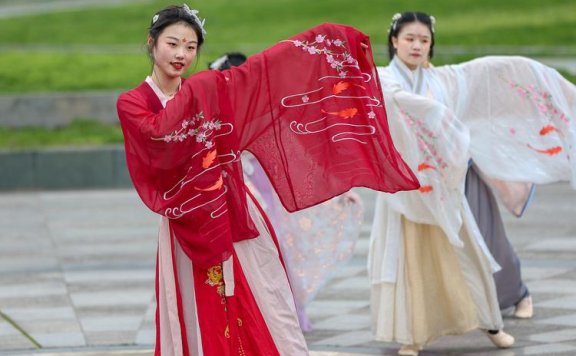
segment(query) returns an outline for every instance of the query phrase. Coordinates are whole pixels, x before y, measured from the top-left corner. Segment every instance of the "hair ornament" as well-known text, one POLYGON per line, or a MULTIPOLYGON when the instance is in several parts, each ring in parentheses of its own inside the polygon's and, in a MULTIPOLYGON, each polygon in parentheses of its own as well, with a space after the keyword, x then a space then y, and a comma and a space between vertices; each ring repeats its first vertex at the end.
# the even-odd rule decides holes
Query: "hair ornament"
POLYGON ((399 21, 402 17, 402 14, 400 13, 396 13, 392 16, 392 20, 391 27, 392 31, 394 31, 396 30, 398 19, 399 21))
POLYGON ((222 56, 216 59, 216 60, 209 64, 209 69, 214 70, 219 70, 229 59, 228 55, 226 54, 222 56))
POLYGON ((155 14, 152 19, 152 24, 155 24, 159 17, 159 14, 155 14))
POLYGON ((434 16, 429 16, 430 18, 431 24, 431 28, 433 33, 435 32, 435 28, 436 20, 434 16))
POLYGON ((200 28, 203 35, 204 36, 206 36, 206 32, 204 28, 205 19, 200 20, 200 19, 197 14, 199 13, 199 11, 194 9, 190 9, 187 4, 183 4, 182 6, 184 10, 194 21, 200 28))

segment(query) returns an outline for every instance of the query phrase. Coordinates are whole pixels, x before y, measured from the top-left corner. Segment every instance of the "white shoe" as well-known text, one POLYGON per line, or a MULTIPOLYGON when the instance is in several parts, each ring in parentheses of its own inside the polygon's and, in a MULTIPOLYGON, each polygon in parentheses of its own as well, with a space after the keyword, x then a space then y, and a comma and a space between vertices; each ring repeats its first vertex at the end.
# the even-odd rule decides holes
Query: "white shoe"
POLYGON ((516 305, 514 313, 514 317, 524 319, 532 318, 534 313, 532 299, 530 295, 529 295, 525 297, 516 305))
POLYGON ((404 345, 399 349, 398 354, 398 355, 407 356, 418 356, 419 352, 421 348, 415 345, 404 345))
POLYGON ((514 343, 515 341, 514 337, 509 334, 508 334, 502 330, 500 330, 495 334, 493 334, 487 331, 486 332, 492 343, 499 348, 507 348, 511 347, 514 343))

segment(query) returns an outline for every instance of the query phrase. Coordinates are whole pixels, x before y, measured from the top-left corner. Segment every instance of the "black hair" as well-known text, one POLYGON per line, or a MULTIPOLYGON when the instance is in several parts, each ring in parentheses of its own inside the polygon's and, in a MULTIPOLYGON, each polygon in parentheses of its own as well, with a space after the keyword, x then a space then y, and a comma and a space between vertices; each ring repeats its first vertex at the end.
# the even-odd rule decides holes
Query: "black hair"
POLYGON ((208 67, 212 70, 223 70, 228 69, 234 66, 238 66, 242 64, 246 61, 247 57, 243 53, 239 52, 229 52, 220 57, 212 62, 209 63, 208 67))
POLYGON ((199 18, 191 14, 191 10, 185 5, 179 6, 173 5, 165 8, 156 13, 152 18, 150 25, 148 34, 152 40, 148 47, 148 53, 153 61, 152 51, 160 35, 164 30, 167 27, 173 24, 180 23, 184 23, 190 26, 196 34, 198 39, 197 49, 199 50, 204 41, 204 32, 201 24, 199 22, 198 24, 199 18))
POLYGON ((431 41, 429 55, 430 60, 433 57, 435 40, 434 31, 434 22, 433 18, 429 15, 425 13, 419 12, 404 12, 398 15, 394 15, 392 23, 389 30, 388 37, 388 48, 389 58, 392 59, 396 53, 396 50, 393 45, 392 38, 397 38, 399 33, 405 24, 416 22, 419 22, 427 26, 430 31, 431 35, 431 41))

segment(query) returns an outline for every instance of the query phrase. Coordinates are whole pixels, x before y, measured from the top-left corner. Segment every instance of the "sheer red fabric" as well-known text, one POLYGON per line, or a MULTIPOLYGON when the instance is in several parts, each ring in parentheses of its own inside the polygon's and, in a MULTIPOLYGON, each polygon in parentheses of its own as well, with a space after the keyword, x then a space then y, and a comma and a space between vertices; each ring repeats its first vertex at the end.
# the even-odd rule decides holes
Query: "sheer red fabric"
POLYGON ((386 192, 415 189, 418 185, 417 180, 395 149, 390 135, 381 91, 370 49, 369 37, 353 28, 340 25, 324 24, 297 35, 251 58, 243 65, 225 72, 236 121, 241 129, 240 138, 242 148, 250 151, 256 156, 272 182, 283 204, 288 211, 300 210, 347 191, 353 186, 362 186, 386 192))
POLYGON ((249 150, 257 157, 287 210, 294 211, 320 203, 359 185, 388 193, 419 188, 417 179, 395 149, 388 129, 386 114, 367 36, 350 27, 332 24, 324 24, 304 32, 251 57, 244 65, 223 72, 207 71, 196 74, 184 81, 179 92, 163 109, 158 99, 147 83, 121 95, 116 106, 124 134, 128 167, 135 186, 141 198, 150 209, 169 218, 172 231, 191 260, 199 266, 207 267, 222 261, 231 255, 233 241, 255 237, 257 233, 247 211, 246 194, 239 157, 242 150, 249 150))

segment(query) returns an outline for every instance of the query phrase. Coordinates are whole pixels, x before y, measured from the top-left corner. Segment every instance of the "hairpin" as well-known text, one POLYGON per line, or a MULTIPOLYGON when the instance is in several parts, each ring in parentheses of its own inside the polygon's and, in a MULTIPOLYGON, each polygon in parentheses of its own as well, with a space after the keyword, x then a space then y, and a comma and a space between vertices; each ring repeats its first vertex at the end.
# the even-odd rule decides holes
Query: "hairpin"
POLYGON ((214 70, 220 70, 221 66, 226 63, 229 59, 227 54, 224 55, 218 58, 211 63, 209 65, 209 69, 214 70))
POLYGON ((182 6, 186 13, 193 18, 196 23, 200 28, 203 35, 204 37, 206 34, 206 32, 204 28, 205 19, 200 20, 200 19, 197 14, 199 13, 199 11, 194 9, 190 9, 187 4, 183 4, 182 6))
POLYGON ((398 20, 402 18, 402 17, 401 13, 395 13, 392 18, 392 22, 391 25, 392 31, 395 31, 396 29, 398 20))
MULTIPOLYGON (((199 11, 197 10, 190 9, 187 4, 183 4, 182 7, 186 14, 191 17, 201 30, 203 36, 205 36, 206 32, 204 28, 205 19, 201 20, 198 16, 199 11)), ((155 24, 158 20, 160 16, 159 14, 155 14, 152 19, 152 24, 155 24)))

